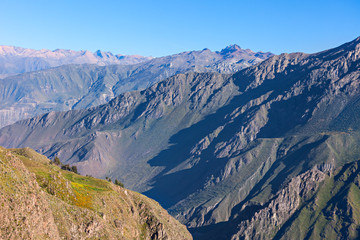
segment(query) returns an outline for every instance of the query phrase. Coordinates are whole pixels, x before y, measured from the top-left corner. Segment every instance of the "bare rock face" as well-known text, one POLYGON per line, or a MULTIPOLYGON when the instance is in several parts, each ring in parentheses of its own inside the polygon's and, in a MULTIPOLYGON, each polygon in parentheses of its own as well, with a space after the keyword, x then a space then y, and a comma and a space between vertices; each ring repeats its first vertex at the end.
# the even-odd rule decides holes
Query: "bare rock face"
POLYGON ((30 149, 9 149, 0 148, 0 219, 0 239, 136 239, 182 239, 187 240, 192 238, 186 228, 174 219, 154 201, 139 194, 115 185, 103 180, 96 179, 92 177, 86 177, 62 170, 53 164, 45 157, 30 149))
MULTIPOLYGON (((297 210, 302 202, 308 200, 317 191, 319 186, 325 179, 329 173, 325 173, 315 169, 314 170, 310 170, 294 178, 282 189, 274 196, 274 199, 269 202, 264 206, 259 207, 261 210, 255 212, 252 218, 248 220, 240 222, 238 226, 238 232, 233 235, 231 239, 271 239, 277 231, 297 210)), ((244 204, 242 211, 238 214, 241 215, 245 208, 250 207, 245 205, 244 204)))

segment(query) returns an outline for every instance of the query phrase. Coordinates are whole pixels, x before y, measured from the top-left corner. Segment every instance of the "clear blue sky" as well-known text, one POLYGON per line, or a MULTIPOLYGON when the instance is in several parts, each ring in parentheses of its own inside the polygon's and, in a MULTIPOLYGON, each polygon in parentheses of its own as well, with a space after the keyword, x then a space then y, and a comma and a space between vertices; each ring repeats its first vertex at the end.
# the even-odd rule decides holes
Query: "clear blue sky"
POLYGON ((333 47, 352 40, 360 35, 360 0, 265 0, 261 1, 253 0, 244 1, 210 0, 163 0, 150 0, 146 1, 132 0, 100 0, 96 1, 88 0, 84 1, 80 0, 0 0, 0 45, 10 45, 38 49, 44 48, 53 50, 57 48, 80 50, 86 49, 93 51, 99 49, 115 53, 160 56, 191 50, 200 50, 207 47, 213 50, 219 50, 230 44, 236 43, 243 48, 248 48, 257 51, 270 51, 276 53, 300 51, 310 53, 333 47))

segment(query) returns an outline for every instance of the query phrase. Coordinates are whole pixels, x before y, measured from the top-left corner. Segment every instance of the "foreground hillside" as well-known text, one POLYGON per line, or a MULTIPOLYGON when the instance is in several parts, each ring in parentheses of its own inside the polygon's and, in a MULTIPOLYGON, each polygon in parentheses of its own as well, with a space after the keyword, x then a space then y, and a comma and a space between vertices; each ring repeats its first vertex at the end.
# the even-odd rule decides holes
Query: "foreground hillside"
POLYGON ((0 147, 0 239, 142 239, 192 239, 186 228, 174 219, 154 201, 142 195, 123 188, 104 180, 83 176, 64 170, 53 164, 45 157, 28 148, 20 149, 6 149, 0 147))
MULTIPOLYGON (((103 178, 107 176, 118 178, 130 188, 139 191, 156 200, 181 222, 187 225, 196 239, 244 239, 263 239, 285 237, 284 232, 288 228, 295 232, 305 232, 305 238, 319 232, 311 232, 312 224, 297 231, 297 213, 304 202, 317 195, 322 185, 340 169, 360 159, 360 37, 336 48, 313 54, 296 53, 274 56, 256 65, 233 74, 203 73, 178 74, 145 90, 125 93, 106 104, 86 110, 72 111, 58 113, 54 112, 19 122, 0 130, 0 144, 12 147, 30 146, 51 157, 58 155, 67 163, 75 164, 81 172, 103 178)), ((319 228, 324 221, 313 216, 305 216, 319 228)), ((338 208, 345 209, 330 198, 326 198, 324 204, 338 208)), ((340 230, 340 226, 335 226, 322 235, 331 238, 331 232, 340 230)), ((355 236, 353 225, 341 234, 355 236)), ((320 204, 314 208, 322 211, 327 209, 320 204)), ((353 220, 345 219, 334 223, 348 222, 353 220)), ((338 218, 348 215, 335 213, 338 218)), ((327 219, 325 223, 333 223, 327 219)))

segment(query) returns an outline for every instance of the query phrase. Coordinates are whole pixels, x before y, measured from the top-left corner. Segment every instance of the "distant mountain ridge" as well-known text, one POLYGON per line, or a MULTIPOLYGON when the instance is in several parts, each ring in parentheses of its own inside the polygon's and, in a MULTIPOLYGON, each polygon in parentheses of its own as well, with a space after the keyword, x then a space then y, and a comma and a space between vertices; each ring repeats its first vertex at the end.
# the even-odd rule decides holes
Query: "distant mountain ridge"
MULTIPOLYGON (((0 127, 13 123, 19 120, 52 111, 61 111, 75 109, 82 109, 106 103, 116 96, 127 91, 144 89, 159 81, 178 73, 193 72, 209 72, 232 73, 260 62, 272 55, 271 53, 253 52, 234 45, 226 48, 219 52, 213 52, 207 49, 200 51, 191 51, 143 61, 136 64, 129 64, 100 66, 92 64, 66 65, 40 71, 31 72, 5 78, 0 80, 0 127)), ((89 52, 79 52, 67 50, 49 51, 44 49, 45 53, 20 49, 25 52, 30 51, 29 56, 41 54, 60 55, 59 59, 65 63, 69 63, 62 55, 70 55, 72 62, 81 62, 82 54, 89 55, 95 62, 99 59, 89 52), (79 55, 80 59, 75 57, 79 55)), ((95 55, 101 55, 101 63, 105 65, 106 61, 115 58, 112 54, 98 51, 95 55)), ((5 64, 0 66, 7 70, 8 59, 4 57, 5 64)), ((125 56, 121 61, 127 61, 125 56)))
POLYGON ((74 64, 95 64, 101 66, 117 64, 124 65, 134 64, 150 60, 153 57, 146 57, 138 55, 125 55, 117 54, 115 55, 110 52, 104 52, 99 50, 94 53, 86 50, 78 51, 62 49, 51 50, 45 49, 37 50, 24 48, 11 46, 4 46, 0 46, 0 78, 4 78, 8 76, 20 74, 26 72, 37 71, 63 65, 74 64))
MULTIPOLYGON (((37 71, 69 64, 95 64, 100 66, 111 65, 129 65, 136 64, 153 59, 153 57, 146 57, 138 55, 128 55, 116 54, 99 50, 93 52, 86 50, 77 51, 68 49, 61 49, 51 50, 45 49, 37 50, 19 47, 0 45, 0 78, 4 78, 10 76, 33 71, 37 71)), ((234 43, 220 51, 212 52, 214 56, 217 54, 225 56, 229 58, 231 54, 233 59, 235 55, 243 57, 246 55, 253 56, 262 60, 274 55, 269 52, 266 53, 260 52, 255 53, 248 49, 244 50, 234 43)), ((209 49, 203 49, 209 51, 209 49)))
POLYGON ((309 237, 329 239, 335 232, 342 238, 356 238, 360 227, 358 202, 360 189, 358 182, 360 151, 360 37, 336 48, 313 54, 295 53, 273 56, 255 65, 232 74, 222 74, 215 72, 177 74, 142 91, 125 92, 106 104, 85 110, 75 110, 57 113, 53 112, 18 122, 0 130, 0 144, 9 147, 30 146, 50 157, 57 155, 67 163, 77 165, 80 171, 100 177, 108 176, 121 178, 125 185, 159 201, 172 215, 189 227, 195 239, 297 239, 299 232, 309 237), (308 209, 314 209, 315 215, 308 215, 308 209), (346 199, 350 205, 341 204, 341 199, 346 199), (303 219, 308 219, 305 225, 299 226, 303 219), (328 195, 328 191, 338 194, 334 197, 328 195), (355 211, 348 218, 346 211, 355 211))

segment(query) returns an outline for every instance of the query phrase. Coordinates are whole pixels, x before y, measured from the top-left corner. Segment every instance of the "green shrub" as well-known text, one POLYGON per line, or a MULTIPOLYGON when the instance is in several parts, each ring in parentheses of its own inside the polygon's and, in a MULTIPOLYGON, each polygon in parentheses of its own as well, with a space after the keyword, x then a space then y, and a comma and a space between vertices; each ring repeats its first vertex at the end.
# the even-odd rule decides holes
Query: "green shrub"
POLYGON ((77 167, 75 166, 71 166, 71 171, 77 174, 78 174, 77 167))
POLYGON ((56 156, 55 155, 54 162, 58 167, 59 165, 60 167, 61 163, 60 159, 56 156))
POLYGON ((115 185, 121 186, 119 187, 124 187, 123 183, 119 181, 116 179, 115 178, 115 183, 114 181, 115 185))

